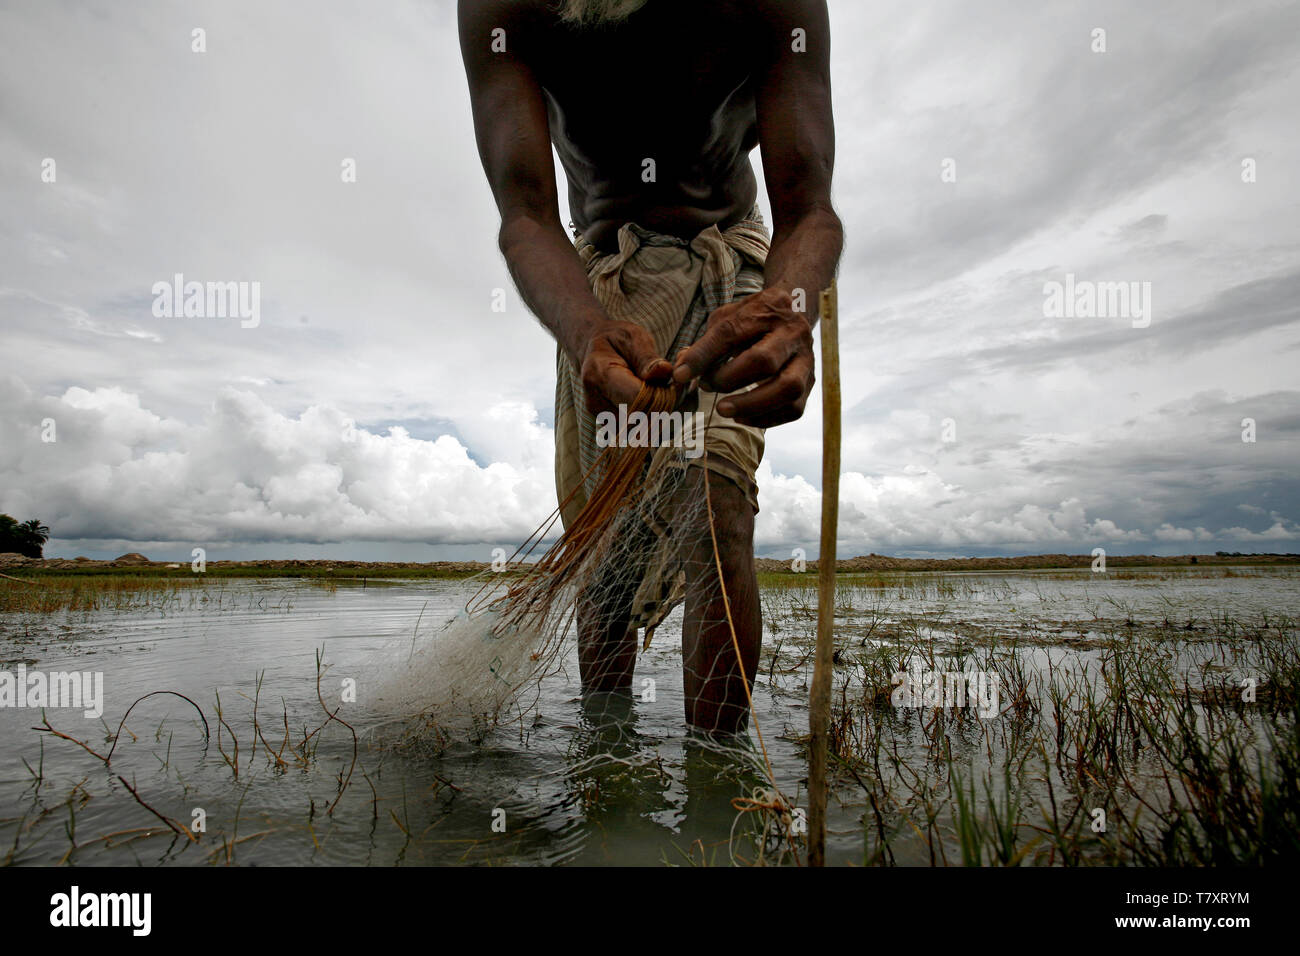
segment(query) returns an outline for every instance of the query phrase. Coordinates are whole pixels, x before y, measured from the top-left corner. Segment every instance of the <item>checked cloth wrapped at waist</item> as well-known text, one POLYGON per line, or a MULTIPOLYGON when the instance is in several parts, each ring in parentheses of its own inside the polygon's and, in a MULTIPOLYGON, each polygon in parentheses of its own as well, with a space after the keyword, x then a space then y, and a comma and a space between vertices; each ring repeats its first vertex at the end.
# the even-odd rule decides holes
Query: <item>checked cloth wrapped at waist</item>
MULTIPOLYGON (((618 252, 603 254, 580 235, 574 241, 594 293, 610 319, 640 324, 652 335, 657 353, 671 361, 679 350, 692 344, 706 331, 708 315, 721 306, 762 290, 770 234, 756 206, 744 219, 723 231, 712 225, 691 240, 660 234, 630 222, 618 230, 618 252)), ((555 482, 563 523, 567 528, 585 505, 599 478, 593 468, 602 450, 597 443, 597 420, 588 408, 580 373, 561 349, 557 349, 555 482)), ((739 424, 713 410, 720 396, 700 387, 682 410, 701 413, 709 424, 703 437, 703 456, 686 460, 738 484, 757 513, 757 492, 754 477, 764 450, 764 430, 739 424)), ((662 548, 634 602, 632 624, 652 629, 679 600, 678 572, 667 565, 666 548, 662 548)))

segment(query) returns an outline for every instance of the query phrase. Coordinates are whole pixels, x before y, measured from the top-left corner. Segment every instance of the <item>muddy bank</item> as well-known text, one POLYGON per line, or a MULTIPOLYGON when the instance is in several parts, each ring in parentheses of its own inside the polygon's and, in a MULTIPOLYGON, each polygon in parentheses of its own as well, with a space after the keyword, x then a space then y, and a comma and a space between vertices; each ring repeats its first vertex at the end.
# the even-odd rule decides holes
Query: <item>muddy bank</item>
MULTIPOLYGON (((900 558, 873 554, 838 560, 837 573, 887 571, 981 571, 1091 568, 1094 558, 1090 555, 1046 554, 1005 557, 968 557, 944 559, 924 558, 900 558)), ((1106 568, 1258 565, 1300 565, 1300 554, 1225 554, 1167 556, 1141 555, 1106 555, 1106 568)), ((791 561, 757 558, 756 565, 760 572, 791 572, 791 561)), ((816 571, 819 563, 811 560, 806 563, 808 571, 816 571)))
MULTIPOLYGON (((306 577, 327 576, 343 578, 390 577, 417 578, 464 578, 489 570, 489 562, 453 561, 419 563, 405 562, 359 562, 319 559, 286 559, 247 561, 207 560, 205 572, 210 575, 237 577, 306 577)), ((1091 568, 1092 555, 1047 554, 1009 557, 903 558, 872 554, 839 560, 836 568, 839 573, 869 572, 982 571, 1091 568)), ((79 573, 192 574, 190 563, 153 561, 135 551, 113 560, 71 559, 34 559, 11 553, 0 554, 0 572, 79 573)), ((1269 565, 1300 565, 1300 554, 1223 554, 1164 556, 1142 555, 1107 555, 1107 568, 1269 565)), ((789 560, 755 558, 757 570, 763 573, 794 573, 789 560)), ((808 560, 805 571, 816 572, 819 563, 808 560)))

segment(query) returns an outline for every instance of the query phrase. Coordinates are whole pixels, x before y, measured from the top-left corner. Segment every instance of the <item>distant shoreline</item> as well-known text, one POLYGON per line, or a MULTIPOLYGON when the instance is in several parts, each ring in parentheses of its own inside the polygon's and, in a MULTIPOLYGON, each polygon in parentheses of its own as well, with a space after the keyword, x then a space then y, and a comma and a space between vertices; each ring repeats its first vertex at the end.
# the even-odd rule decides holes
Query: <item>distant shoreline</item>
MULTIPOLYGON (((273 559, 248 561, 208 560, 205 571, 208 576, 256 578, 302 577, 361 578, 466 578, 491 570, 490 562, 457 561, 419 562, 358 562, 321 559, 273 559)), ((937 559, 925 558, 898 558, 873 554, 838 560, 836 573, 887 572, 947 572, 1091 569, 1094 560, 1091 555, 1044 554, 1022 556, 937 559)), ((126 555, 111 561, 84 559, 33 559, 5 553, 0 556, 0 572, 46 575, 88 574, 125 574, 145 576, 191 575, 190 563, 152 561, 142 555, 126 555)), ((1106 568, 1186 568, 1300 565, 1300 554, 1204 554, 1169 556, 1139 555, 1106 555, 1106 568)), ((796 576, 789 560, 755 558, 756 570, 763 575, 786 574, 796 576)), ((818 563, 809 559, 804 574, 817 571, 818 563)))

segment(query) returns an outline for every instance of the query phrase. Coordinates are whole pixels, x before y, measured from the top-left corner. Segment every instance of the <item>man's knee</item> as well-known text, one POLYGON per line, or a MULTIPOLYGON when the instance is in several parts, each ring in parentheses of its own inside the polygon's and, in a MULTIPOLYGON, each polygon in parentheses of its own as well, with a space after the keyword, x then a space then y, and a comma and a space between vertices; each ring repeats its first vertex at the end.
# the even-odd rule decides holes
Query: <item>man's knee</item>
POLYGON ((688 469, 688 479, 686 483, 686 507, 691 515, 690 525, 692 539, 710 546, 716 541, 718 552, 726 554, 747 554, 752 550, 754 527, 754 512, 747 493, 732 480, 702 468, 688 469))

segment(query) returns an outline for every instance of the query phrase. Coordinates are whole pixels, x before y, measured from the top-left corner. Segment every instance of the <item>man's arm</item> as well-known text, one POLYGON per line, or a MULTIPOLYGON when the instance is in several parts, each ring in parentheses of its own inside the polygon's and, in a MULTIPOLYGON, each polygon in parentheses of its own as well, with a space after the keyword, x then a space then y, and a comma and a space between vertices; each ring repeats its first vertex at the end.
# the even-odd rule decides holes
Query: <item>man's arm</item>
POLYGON ((832 207, 830 193, 834 159, 834 135, 829 71, 830 29, 825 0, 778 0, 758 5, 770 27, 766 70, 757 95, 760 143, 774 223, 773 238, 765 270, 765 290, 713 312, 705 335, 678 356, 675 378, 681 383, 701 374, 712 389, 726 393, 760 382, 752 391, 720 402, 718 411, 748 425, 769 427, 800 418, 814 381, 812 333, 820 291, 831 284, 843 246, 842 226, 832 207), (795 313, 791 302, 795 289, 803 290, 806 313, 795 313), (805 53, 793 49, 795 29, 804 31, 805 53))
POLYGON ((635 325, 610 320, 593 294, 579 258, 560 221, 546 107, 543 93, 530 68, 515 53, 523 29, 516 26, 518 4, 503 0, 460 0, 458 11, 461 48, 468 79, 478 150, 501 217, 499 245, 521 296, 579 370, 592 398, 631 403, 645 378, 667 379, 672 367, 657 354, 650 335, 635 325), (493 29, 505 29, 505 51, 493 53, 493 29))
POLYGON ((843 246, 842 226, 830 203, 835 147, 829 66, 830 30, 825 0, 786 2, 771 5, 777 12, 772 66, 757 100, 761 150, 774 222, 773 240, 766 267, 766 286, 790 292, 797 287, 807 291, 814 323, 818 291, 830 287, 843 246), (806 31, 806 52, 794 52, 792 30, 806 31))

